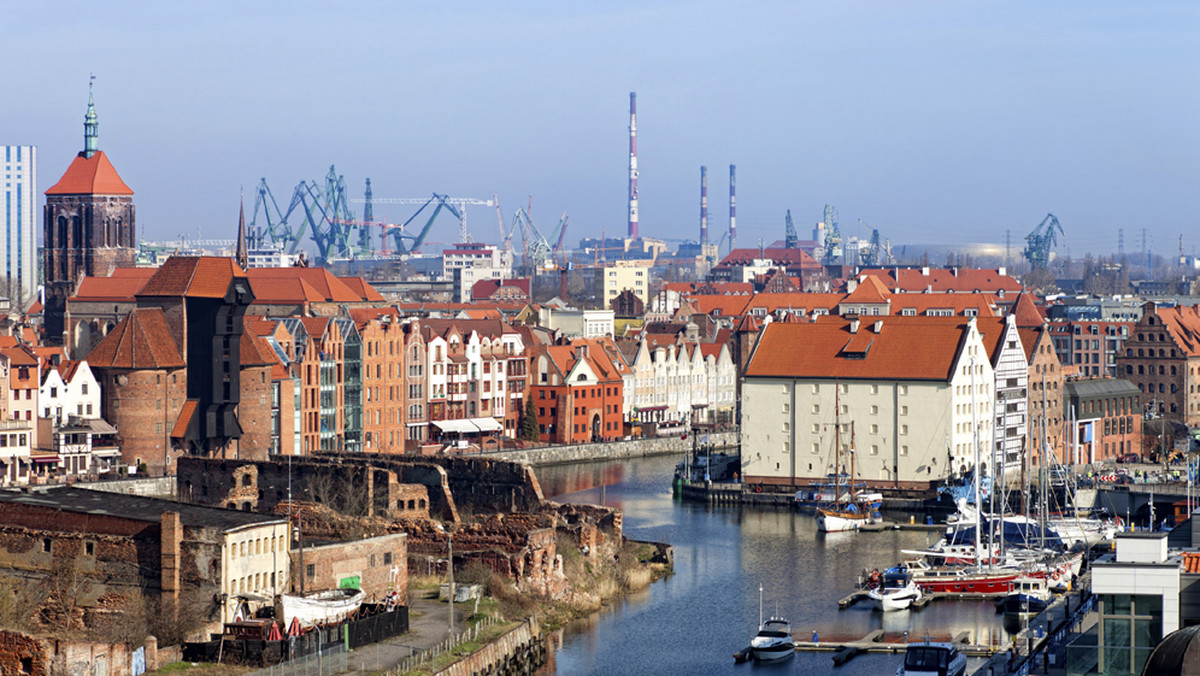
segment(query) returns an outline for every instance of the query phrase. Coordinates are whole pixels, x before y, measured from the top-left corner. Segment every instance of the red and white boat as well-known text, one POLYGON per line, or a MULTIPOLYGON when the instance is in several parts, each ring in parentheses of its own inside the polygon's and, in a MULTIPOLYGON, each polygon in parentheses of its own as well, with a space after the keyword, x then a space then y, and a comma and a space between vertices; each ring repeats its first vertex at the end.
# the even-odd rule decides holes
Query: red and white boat
POLYGON ((957 566, 931 566, 922 559, 906 562, 914 583, 926 592, 989 594, 1001 595, 1011 592, 1013 581, 1022 575, 1021 571, 1015 568, 999 567, 987 567, 973 568, 957 566))

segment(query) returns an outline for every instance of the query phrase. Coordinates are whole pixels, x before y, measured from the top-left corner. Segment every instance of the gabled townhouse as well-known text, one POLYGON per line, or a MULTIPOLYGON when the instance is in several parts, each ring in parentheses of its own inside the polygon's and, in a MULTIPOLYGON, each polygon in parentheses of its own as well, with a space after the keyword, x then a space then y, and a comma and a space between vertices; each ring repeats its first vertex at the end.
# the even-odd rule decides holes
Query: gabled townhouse
POLYGON ((46 369, 39 392, 39 456, 34 458, 50 465, 53 475, 69 477, 97 476, 115 470, 121 453, 115 442, 117 430, 101 417, 102 390, 87 361, 69 360, 60 362, 57 367, 46 369))
POLYGON ((363 450, 368 452, 403 453, 405 449, 405 434, 407 419, 407 386, 405 350, 399 312, 393 308, 351 309, 349 313, 363 340, 363 450))
POLYGON ((404 446, 406 450, 416 449, 429 439, 428 429, 429 415, 428 396, 431 390, 429 383, 429 361, 425 339, 420 319, 406 318, 401 325, 401 344, 405 359, 406 379, 407 385, 404 398, 405 414, 404 446))
POLYGON ((623 395, 624 379, 628 369, 610 339, 576 339, 563 345, 534 346, 530 358, 532 381, 530 391, 534 398, 541 440, 556 443, 583 443, 624 437, 623 395))
POLYGON ((292 374, 291 335, 281 321, 247 315, 245 322, 245 331, 258 337, 271 350, 270 381, 270 443, 269 454, 299 455, 302 451, 301 418, 298 412, 301 407, 302 390, 300 380, 292 374))
POLYGON ((1147 303, 1143 309, 1142 317, 1134 326, 1125 342, 1123 352, 1116 359, 1118 377, 1134 382, 1142 394, 1142 404, 1155 414, 1183 422, 1189 426, 1200 425, 1200 311, 1194 306, 1161 306, 1155 303, 1147 303))
POLYGON ((690 341, 682 339, 675 343, 656 344, 645 338, 640 341, 629 365, 630 379, 626 417, 628 422, 642 425, 653 422, 657 427, 688 426, 698 424, 728 424, 733 422, 736 410, 736 369, 727 342, 698 342, 694 337, 690 341))
POLYGON ((855 444, 857 476, 873 487, 925 489, 936 482, 964 476, 976 466, 976 457, 985 458, 992 445, 996 380, 992 362, 974 318, 908 317, 824 317, 801 323, 773 322, 764 327, 742 381, 742 473, 746 483, 785 486, 826 482, 834 467, 835 439, 845 454, 855 444))
POLYGON ((1003 478, 1007 484, 1019 481, 1021 469, 1026 460, 1026 451, 1028 439, 1028 363, 1015 318, 1012 314, 1002 318, 982 318, 977 321, 977 327, 989 352, 995 377, 995 395, 993 438, 993 453, 982 461, 987 463, 985 470, 998 479, 1003 478))

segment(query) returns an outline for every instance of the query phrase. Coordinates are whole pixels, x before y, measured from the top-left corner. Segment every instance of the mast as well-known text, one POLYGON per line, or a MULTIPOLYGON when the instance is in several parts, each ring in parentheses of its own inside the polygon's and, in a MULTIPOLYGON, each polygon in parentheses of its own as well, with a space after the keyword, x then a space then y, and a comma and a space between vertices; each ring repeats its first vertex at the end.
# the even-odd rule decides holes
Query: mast
POLYGON ((850 468, 848 482, 848 502, 854 505, 854 493, 855 467, 855 436, 854 421, 852 421, 851 426, 850 464, 850 468))
POLYGON ((840 500, 840 385, 835 380, 835 481, 834 508, 836 509, 840 500))
POLYGON ((971 378, 971 402, 972 424, 974 439, 974 466, 973 470, 976 516, 975 540, 977 569, 982 569, 981 533, 982 525, 982 506, 980 498, 981 483, 980 485, 980 473, 979 434, 977 414, 975 378, 975 361, 973 357, 970 364, 971 378))

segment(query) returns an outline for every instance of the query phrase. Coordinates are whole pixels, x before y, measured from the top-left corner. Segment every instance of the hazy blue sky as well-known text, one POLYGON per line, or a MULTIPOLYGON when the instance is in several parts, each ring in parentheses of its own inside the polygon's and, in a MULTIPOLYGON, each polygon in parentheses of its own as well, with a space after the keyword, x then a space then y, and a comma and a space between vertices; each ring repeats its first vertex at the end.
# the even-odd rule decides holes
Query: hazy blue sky
MULTIPOLYGON (((6 55, 0 109, 0 143, 39 145, 41 191, 53 184, 81 146, 89 73, 95 73, 101 144, 136 195, 139 221, 149 238, 233 236, 240 188, 250 209, 260 176, 284 203, 301 179, 321 179, 333 163, 358 198, 368 176, 378 197, 420 197, 434 191, 484 199, 498 193, 506 219, 533 194, 535 220, 550 227, 564 210, 570 217, 572 242, 584 234, 622 234, 626 223, 628 92, 638 91, 641 230, 646 236, 697 237, 700 164, 709 166, 710 228, 719 235, 727 226, 728 164, 738 165, 739 244, 782 237, 784 211, 791 209, 804 237, 828 201, 838 207, 843 230, 860 234, 859 217, 897 242, 1002 241, 1007 228, 1018 241, 1051 211, 1063 222, 1071 254, 1115 251, 1118 229, 1125 228, 1125 251, 1138 251, 1143 227, 1160 253, 1200 249, 1200 3, 1140 1, 1016 2, 509 2, 155 2, 53 3, 9 1, 0 14, 0 40, 6 55)), ((475 208, 468 213, 476 239, 498 238, 495 210, 475 208)), ((408 207, 376 207, 376 217, 404 220, 408 207)), ((456 231, 447 220, 430 239, 452 241, 456 231)))

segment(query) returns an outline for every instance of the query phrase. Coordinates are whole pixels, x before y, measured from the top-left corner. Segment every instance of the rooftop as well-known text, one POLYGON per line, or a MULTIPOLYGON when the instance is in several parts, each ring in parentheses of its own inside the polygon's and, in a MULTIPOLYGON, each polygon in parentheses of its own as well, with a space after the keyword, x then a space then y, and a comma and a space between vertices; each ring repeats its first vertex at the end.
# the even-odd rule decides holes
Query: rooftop
POLYGON ((278 522, 285 520, 276 516, 193 505, 163 499, 91 490, 65 486, 49 486, 29 489, 5 488, 0 490, 0 502, 37 506, 63 512, 116 517, 159 524, 163 512, 179 512, 184 527, 215 527, 224 530, 230 530, 245 526, 278 522))

